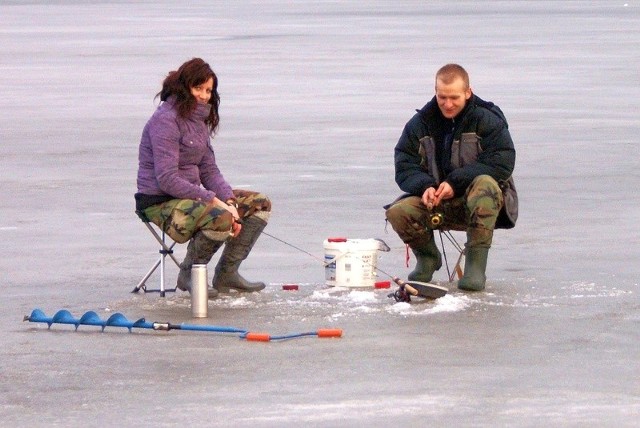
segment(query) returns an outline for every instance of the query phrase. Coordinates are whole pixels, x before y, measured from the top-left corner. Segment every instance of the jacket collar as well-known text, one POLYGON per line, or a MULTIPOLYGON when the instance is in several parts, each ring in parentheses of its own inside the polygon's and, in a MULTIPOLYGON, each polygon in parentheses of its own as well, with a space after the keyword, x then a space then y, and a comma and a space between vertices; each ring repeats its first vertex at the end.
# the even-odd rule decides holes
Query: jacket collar
MULTIPOLYGON (((422 109, 416 110, 421 116, 423 120, 427 121, 430 119, 437 118, 443 120, 451 120, 449 119, 445 119, 440 110, 437 103, 435 95, 422 109)), ((467 101, 463 109, 456 117, 452 119, 454 122, 458 122, 471 108, 474 105, 480 100, 476 95, 472 93, 471 97, 467 101)))
MULTIPOLYGON (((197 103, 195 108, 190 115, 190 119, 201 120, 205 120, 209 115, 212 107, 209 103, 205 104, 197 103)), ((175 95, 170 95, 167 99, 164 103, 165 103, 172 108, 176 105, 176 99, 175 95)))

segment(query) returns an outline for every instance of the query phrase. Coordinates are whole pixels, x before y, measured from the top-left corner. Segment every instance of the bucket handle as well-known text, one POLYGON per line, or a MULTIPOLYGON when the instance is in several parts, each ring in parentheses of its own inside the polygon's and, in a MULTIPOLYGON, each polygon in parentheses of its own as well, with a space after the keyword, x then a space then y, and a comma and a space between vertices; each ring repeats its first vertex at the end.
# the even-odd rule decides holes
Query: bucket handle
MULTIPOLYGON (((386 244, 386 242, 381 239, 377 238, 374 239, 378 242, 379 246, 377 250, 379 251, 388 252, 390 251, 390 247, 386 244)), ((346 251, 348 252, 342 252, 329 261, 324 261, 323 264, 325 268, 330 264, 333 263, 340 258, 346 255, 351 253, 351 251, 346 251)))
POLYGON ((346 252, 342 252, 338 255, 334 257, 329 261, 324 261, 323 264, 325 268, 329 265, 333 263, 340 258, 351 253, 348 251, 346 252))

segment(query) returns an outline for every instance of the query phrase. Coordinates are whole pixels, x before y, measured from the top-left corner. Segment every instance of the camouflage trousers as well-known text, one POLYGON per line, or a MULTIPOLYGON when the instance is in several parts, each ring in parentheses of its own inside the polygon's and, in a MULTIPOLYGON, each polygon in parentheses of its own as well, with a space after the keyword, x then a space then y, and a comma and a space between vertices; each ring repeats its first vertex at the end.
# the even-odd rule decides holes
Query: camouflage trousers
POLYGON ((486 174, 476 177, 466 191, 465 196, 441 201, 439 205, 430 210, 423 204, 420 197, 410 196, 396 202, 387 209, 386 217, 394 230, 404 242, 413 248, 423 245, 432 239, 434 229, 467 231, 467 246, 480 247, 491 247, 493 232, 498 215, 504 203, 502 192, 496 180, 486 174), (436 221, 432 221, 434 215, 438 217, 436 221))
MULTIPOLYGON (((192 237, 194 233, 200 230, 210 239, 218 241, 224 241, 231 235, 233 220, 232 215, 225 209, 206 202, 188 199, 173 199, 166 202, 148 207, 144 212, 148 219, 159 227, 176 242, 185 243, 192 237)), ((264 194, 243 190, 232 190, 238 203, 238 213, 242 219, 256 214, 267 221, 271 208, 271 202, 264 194)))

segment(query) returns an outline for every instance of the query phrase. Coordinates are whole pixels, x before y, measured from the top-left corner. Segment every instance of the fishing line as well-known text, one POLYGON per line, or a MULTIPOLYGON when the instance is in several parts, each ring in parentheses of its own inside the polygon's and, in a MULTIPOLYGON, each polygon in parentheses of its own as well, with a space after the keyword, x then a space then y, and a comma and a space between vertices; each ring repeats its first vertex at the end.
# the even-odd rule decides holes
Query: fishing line
MULTIPOLYGON (((276 240, 297 250, 301 252, 310 256, 316 260, 319 261, 326 267, 328 263, 324 260, 311 253, 292 244, 263 231, 262 233, 276 240)), ((367 260, 362 260, 373 268, 395 281, 397 277, 388 273, 374 265, 367 260)), ((375 239, 380 242, 384 245, 387 250, 385 251, 389 251, 388 245, 383 241, 379 239, 375 239)))
POLYGON ((278 241, 299 251, 310 256, 316 260, 321 262, 321 263, 325 264, 325 263, 324 259, 322 259, 307 251, 292 244, 274 236, 264 231, 263 230, 262 234, 266 235, 278 241))

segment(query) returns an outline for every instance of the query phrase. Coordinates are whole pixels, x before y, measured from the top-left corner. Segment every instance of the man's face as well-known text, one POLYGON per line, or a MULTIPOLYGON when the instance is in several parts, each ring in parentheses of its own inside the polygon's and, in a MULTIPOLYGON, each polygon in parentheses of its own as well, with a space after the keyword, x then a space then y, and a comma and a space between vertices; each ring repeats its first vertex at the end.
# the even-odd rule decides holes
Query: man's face
POLYGON ((445 118, 451 119, 458 115, 463 109, 467 100, 471 97, 471 88, 466 88, 463 78, 456 78, 452 83, 446 84, 440 79, 436 79, 436 97, 438 105, 445 118))

